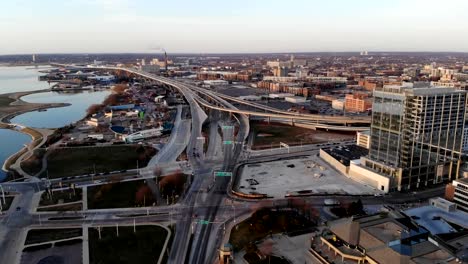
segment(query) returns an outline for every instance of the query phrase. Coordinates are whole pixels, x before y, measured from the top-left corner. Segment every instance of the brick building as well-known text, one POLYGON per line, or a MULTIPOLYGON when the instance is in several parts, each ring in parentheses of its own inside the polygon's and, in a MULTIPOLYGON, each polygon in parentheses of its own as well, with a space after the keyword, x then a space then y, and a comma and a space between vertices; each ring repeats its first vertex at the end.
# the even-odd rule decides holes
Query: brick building
POLYGON ((372 106, 372 102, 370 98, 369 99, 367 94, 347 94, 345 98, 345 110, 351 112, 363 112, 368 110, 373 107, 372 106))

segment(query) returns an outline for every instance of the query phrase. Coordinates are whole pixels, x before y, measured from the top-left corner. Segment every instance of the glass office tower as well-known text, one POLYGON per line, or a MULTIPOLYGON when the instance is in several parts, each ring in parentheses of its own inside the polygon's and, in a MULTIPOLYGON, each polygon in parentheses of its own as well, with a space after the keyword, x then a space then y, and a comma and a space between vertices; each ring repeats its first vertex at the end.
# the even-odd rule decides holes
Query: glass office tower
POLYGON ((387 86, 375 89, 372 118, 370 150, 368 157, 363 158, 364 166, 391 178, 391 190, 403 190, 414 189, 443 182, 444 180, 457 179, 461 163, 461 158, 467 99, 466 92, 452 88, 427 87, 419 88, 392 86, 387 86))

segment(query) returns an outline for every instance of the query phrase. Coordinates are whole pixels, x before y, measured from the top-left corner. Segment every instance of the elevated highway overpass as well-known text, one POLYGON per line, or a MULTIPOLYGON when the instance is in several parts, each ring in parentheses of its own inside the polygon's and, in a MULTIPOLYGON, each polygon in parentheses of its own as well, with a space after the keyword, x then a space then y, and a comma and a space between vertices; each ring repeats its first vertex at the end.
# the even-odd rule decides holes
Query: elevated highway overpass
POLYGON ((109 66, 103 67, 93 67, 57 64, 52 64, 53 66, 75 68, 84 69, 122 71, 165 84, 173 87, 181 91, 184 96, 187 100, 194 100, 201 106, 206 108, 234 114, 242 114, 251 117, 262 117, 269 121, 289 121, 293 126, 297 123, 304 123, 313 128, 343 131, 362 131, 368 129, 371 119, 368 117, 328 116, 324 115, 306 114, 290 112, 266 106, 256 103, 225 95, 164 77, 159 76, 135 69, 109 66), (256 108, 263 111, 254 111, 238 109, 234 107, 229 107, 229 103, 223 100, 230 101, 256 108), (200 99, 203 95, 206 99, 204 100, 200 99), (209 102, 211 100, 214 104, 209 102))

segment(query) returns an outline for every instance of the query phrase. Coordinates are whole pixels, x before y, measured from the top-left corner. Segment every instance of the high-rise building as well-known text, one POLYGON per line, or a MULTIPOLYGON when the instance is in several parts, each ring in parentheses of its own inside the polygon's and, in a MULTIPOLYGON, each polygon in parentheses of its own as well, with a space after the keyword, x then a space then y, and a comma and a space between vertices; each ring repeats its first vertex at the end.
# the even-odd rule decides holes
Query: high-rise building
MULTIPOLYGON (((462 147, 465 123, 465 118, 467 99, 466 92, 452 88, 436 87, 417 88, 401 86, 386 86, 375 89, 372 111, 371 138, 369 156, 361 158, 360 165, 375 173, 389 178, 389 190, 402 190, 415 189, 458 178, 461 164, 462 147)), ((386 189, 383 185, 382 190, 386 189)))

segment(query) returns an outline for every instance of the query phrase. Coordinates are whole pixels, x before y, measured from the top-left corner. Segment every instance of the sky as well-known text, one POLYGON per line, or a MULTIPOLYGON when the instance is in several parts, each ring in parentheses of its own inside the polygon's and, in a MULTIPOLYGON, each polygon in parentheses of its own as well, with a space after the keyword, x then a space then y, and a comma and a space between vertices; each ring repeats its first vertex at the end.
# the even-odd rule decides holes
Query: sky
POLYGON ((155 52, 162 47, 169 53, 206 53, 283 52, 374 51, 443 51, 468 52, 468 0, 281 0, 79 0, 2 0, 0 7, 0 54, 83 53, 155 52))

